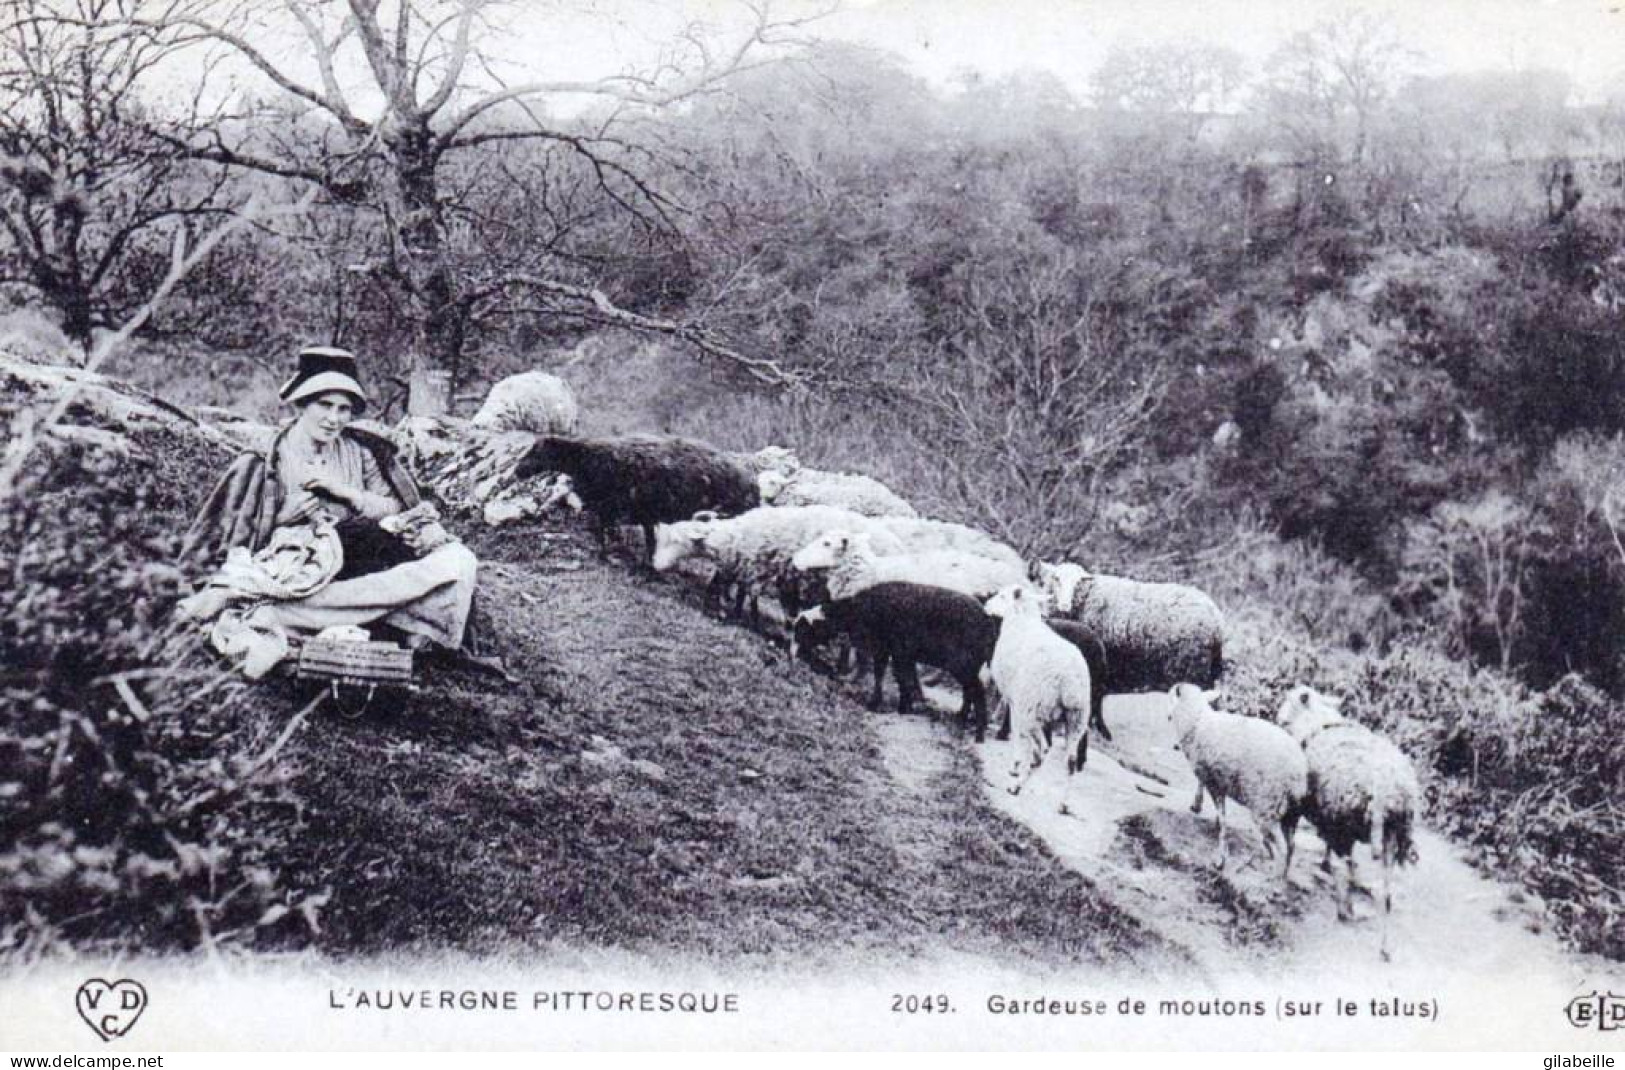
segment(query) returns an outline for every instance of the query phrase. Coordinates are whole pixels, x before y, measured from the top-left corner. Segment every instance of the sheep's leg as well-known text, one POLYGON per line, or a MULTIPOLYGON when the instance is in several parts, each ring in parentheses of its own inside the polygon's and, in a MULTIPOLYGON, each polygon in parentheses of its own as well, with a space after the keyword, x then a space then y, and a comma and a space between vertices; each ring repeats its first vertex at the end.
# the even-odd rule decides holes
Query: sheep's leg
POLYGON ((1017 748, 1026 748, 1027 760, 1023 768, 1018 756, 1016 768, 1011 770, 1018 780, 1008 788, 1011 795, 1018 795, 1037 771, 1047 752, 1048 743, 1044 733, 1030 726, 1016 744, 1017 748))
POLYGON ((1076 755, 1076 768, 1079 772, 1085 767, 1087 760, 1089 737, 1088 731, 1084 731, 1080 735, 1077 746, 1076 755))
POLYGON ((643 564, 645 571, 653 572, 653 562, 656 546, 656 538, 653 523, 644 523, 641 525, 645 541, 643 564))
MULTIPOLYGON (((1062 814, 1069 814, 1069 792, 1074 772, 1071 730, 1071 722, 1063 710, 1060 728, 1062 743, 1061 751, 1066 765, 1066 778, 1063 782, 1058 812, 1062 814)), ((1046 761, 1048 757, 1047 751, 1045 755, 1046 761)))
POLYGON ((1289 877, 1295 843, 1295 831, 1299 817, 1295 807, 1280 818, 1280 828, 1284 844, 1285 861, 1282 872, 1283 881, 1287 881, 1289 877))
POLYGON ((1391 961, 1391 955, 1389 947, 1389 932, 1391 917, 1391 873, 1392 867, 1389 859, 1384 858, 1382 863, 1383 869, 1383 910, 1380 925, 1380 954, 1382 961, 1387 962, 1391 961))
POLYGON ((1113 737, 1106 725, 1103 718, 1103 704, 1105 695, 1096 688, 1091 696, 1090 725, 1093 730, 1098 730, 1102 738, 1107 741, 1112 741, 1113 737))
POLYGON ((868 709, 873 710, 879 710, 882 701, 883 691, 883 679, 889 660, 889 654, 883 649, 874 652, 872 656, 873 688, 868 703, 868 709))
POLYGON ((1204 788, 1199 779, 1196 786, 1195 798, 1189 810, 1194 814, 1200 815, 1202 811, 1204 799, 1204 788))
POLYGON ((962 684, 963 700, 961 710, 961 725, 970 724, 974 726, 976 743, 984 743, 988 718, 985 690, 979 680, 974 676, 962 684))
MULTIPOLYGON (((923 697, 915 663, 907 658, 899 657, 893 659, 893 674, 898 686, 898 712, 903 715, 911 714, 915 697, 923 697)), ((934 720, 936 714, 933 708, 931 715, 934 720)))
POLYGON ((1345 857, 1345 865, 1334 872, 1334 877, 1341 877, 1336 882, 1336 894, 1339 921, 1353 921, 1353 914, 1351 888, 1353 883, 1354 865, 1352 855, 1345 857))
POLYGON ((1214 798, 1218 816, 1219 848, 1219 866, 1221 873, 1225 871, 1227 864, 1227 839, 1226 816, 1227 810, 1225 797, 1216 794, 1214 798))
POLYGON ((1389 946, 1389 933, 1392 905, 1392 873, 1395 861, 1395 852, 1393 840, 1384 835, 1381 856, 1378 861, 1382 868, 1382 912, 1380 936, 1380 954, 1384 962, 1392 961, 1389 946))
POLYGON ((1002 741, 1011 739, 1011 709, 1007 699, 1001 694, 998 700, 997 707, 1000 713, 1000 726, 996 734, 996 739, 1002 741))
POLYGON ((1349 881, 1351 892, 1357 892, 1369 898, 1375 898, 1369 887, 1359 880, 1357 868, 1352 849, 1347 857, 1346 867, 1348 871, 1349 881))

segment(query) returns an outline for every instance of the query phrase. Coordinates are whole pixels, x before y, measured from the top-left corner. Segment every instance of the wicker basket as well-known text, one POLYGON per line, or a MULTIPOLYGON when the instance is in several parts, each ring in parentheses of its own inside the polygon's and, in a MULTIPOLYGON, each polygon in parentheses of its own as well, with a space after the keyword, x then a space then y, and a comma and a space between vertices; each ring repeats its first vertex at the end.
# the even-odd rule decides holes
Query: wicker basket
POLYGON ((413 652, 395 643, 371 641, 339 641, 328 639, 311 639, 302 646, 294 674, 298 679, 373 688, 380 686, 413 689, 413 652))

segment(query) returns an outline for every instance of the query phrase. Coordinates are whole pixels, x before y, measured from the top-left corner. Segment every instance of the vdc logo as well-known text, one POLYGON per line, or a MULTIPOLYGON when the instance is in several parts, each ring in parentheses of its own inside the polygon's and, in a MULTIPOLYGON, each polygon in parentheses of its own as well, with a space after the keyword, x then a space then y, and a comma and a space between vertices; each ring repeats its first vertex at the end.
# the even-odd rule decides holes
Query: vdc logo
POLYGON ((104 1042, 109 1042, 128 1033, 144 1011, 148 1000, 146 990, 139 982, 129 979, 122 979, 112 982, 97 978, 88 980, 81 985, 76 993, 76 1006, 79 1014, 104 1042))
POLYGON ((1571 1025, 1577 1028, 1595 1028, 1601 1031, 1612 1031, 1625 1026, 1625 996, 1609 993, 1594 992, 1588 995, 1576 997, 1567 1005, 1565 1012, 1571 1025))

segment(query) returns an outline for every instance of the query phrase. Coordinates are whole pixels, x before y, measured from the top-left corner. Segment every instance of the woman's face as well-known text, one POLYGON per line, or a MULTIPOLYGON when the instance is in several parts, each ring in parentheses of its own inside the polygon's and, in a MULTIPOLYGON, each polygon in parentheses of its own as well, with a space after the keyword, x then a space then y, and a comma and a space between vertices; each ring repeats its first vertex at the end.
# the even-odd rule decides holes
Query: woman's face
POLYGON ((353 403, 349 396, 341 392, 331 391, 318 395, 302 406, 297 422, 314 441, 324 445, 334 442, 353 417, 353 403))

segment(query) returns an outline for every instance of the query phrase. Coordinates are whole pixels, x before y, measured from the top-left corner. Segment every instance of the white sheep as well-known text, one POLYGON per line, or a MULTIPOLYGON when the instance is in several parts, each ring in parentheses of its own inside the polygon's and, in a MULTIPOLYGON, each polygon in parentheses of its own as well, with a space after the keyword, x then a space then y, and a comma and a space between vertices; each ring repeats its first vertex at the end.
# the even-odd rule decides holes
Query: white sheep
POLYGON ((481 407, 470 422, 474 425, 498 430, 525 431, 540 435, 570 435, 577 429, 578 408, 575 396, 567 382, 555 375, 537 369, 507 377, 493 385, 481 407))
POLYGON ((1025 561, 1016 550, 985 533, 961 524, 913 517, 883 517, 876 520, 895 536, 909 552, 958 551, 1025 569, 1025 561))
POLYGON ((1323 868, 1330 868, 1334 853, 1346 862, 1337 889, 1339 919, 1352 919, 1351 887, 1355 879, 1352 849, 1357 842, 1367 842, 1383 873, 1381 955, 1388 961, 1388 917, 1392 908, 1392 873, 1394 866, 1414 861, 1413 831, 1422 809, 1422 792, 1410 760, 1392 742, 1342 715, 1333 701, 1304 685, 1289 691, 1276 719, 1301 745, 1308 764, 1308 793, 1303 811, 1328 848, 1323 868))
POLYGON ((728 455, 737 463, 756 476, 771 472, 789 476, 801 470, 802 465, 795 453, 787 448, 778 446, 768 446, 751 453, 728 451, 728 455))
MULTIPOLYGON (((1083 768, 1087 758, 1091 681, 1088 666, 1079 650, 1048 627, 1042 616, 1042 597, 1020 585, 1009 585, 987 601, 984 611, 1002 620, 990 664, 991 676, 1009 710, 1014 757, 1010 771, 1013 782, 1007 789, 1016 795, 1043 760, 1052 737, 1060 731, 1069 776, 1083 768), (1075 757, 1072 740, 1077 737, 1075 757)), ((1067 795, 1064 791, 1060 811, 1068 812, 1067 795)))
POLYGON ((665 572, 690 559, 713 562, 716 570, 709 593, 716 594, 725 583, 742 584, 736 613, 747 590, 777 589, 791 614, 801 607, 794 602, 797 574, 790 562, 797 551, 827 530, 856 530, 868 534, 875 544, 899 553, 902 544, 868 518, 831 506, 759 507, 727 520, 706 517, 657 527, 653 568, 665 572))
POLYGON ((797 570, 829 569, 826 579, 830 599, 842 599, 879 583, 895 581, 916 583, 953 590, 983 601, 1006 586, 1022 583, 1022 568, 970 554, 948 550, 916 554, 876 555, 871 534, 842 530, 827 531, 798 551, 790 561, 797 570))
MULTIPOLYGON (((1223 672, 1224 617, 1210 597, 1196 588, 1181 584, 1145 582, 1088 572, 1082 566, 1070 562, 1059 564, 1037 563, 1031 577, 1042 586, 1055 615, 1084 624, 1101 645, 1104 661, 1112 667, 1111 693, 1128 694, 1169 690, 1181 681, 1211 688, 1223 672)), ((1105 739, 1112 738, 1102 719, 1094 724, 1105 739)))
POLYGON ((1271 859, 1276 856, 1275 838, 1277 827, 1284 844, 1283 880, 1289 874, 1293 850, 1293 838, 1307 791, 1308 765, 1300 745, 1284 729, 1263 720, 1219 711, 1212 706, 1218 695, 1187 682, 1174 686, 1166 713, 1179 749, 1190 764, 1198 781, 1192 812, 1200 814, 1205 793, 1211 794, 1217 807, 1221 872, 1227 863, 1226 804, 1230 798, 1246 806, 1260 830, 1271 859))
POLYGON ((758 477, 758 485, 763 503, 785 506, 796 505, 834 505, 870 517, 917 517, 917 512, 912 505, 878 480, 864 475, 821 471, 807 467, 791 472, 776 470, 762 471, 758 477))

